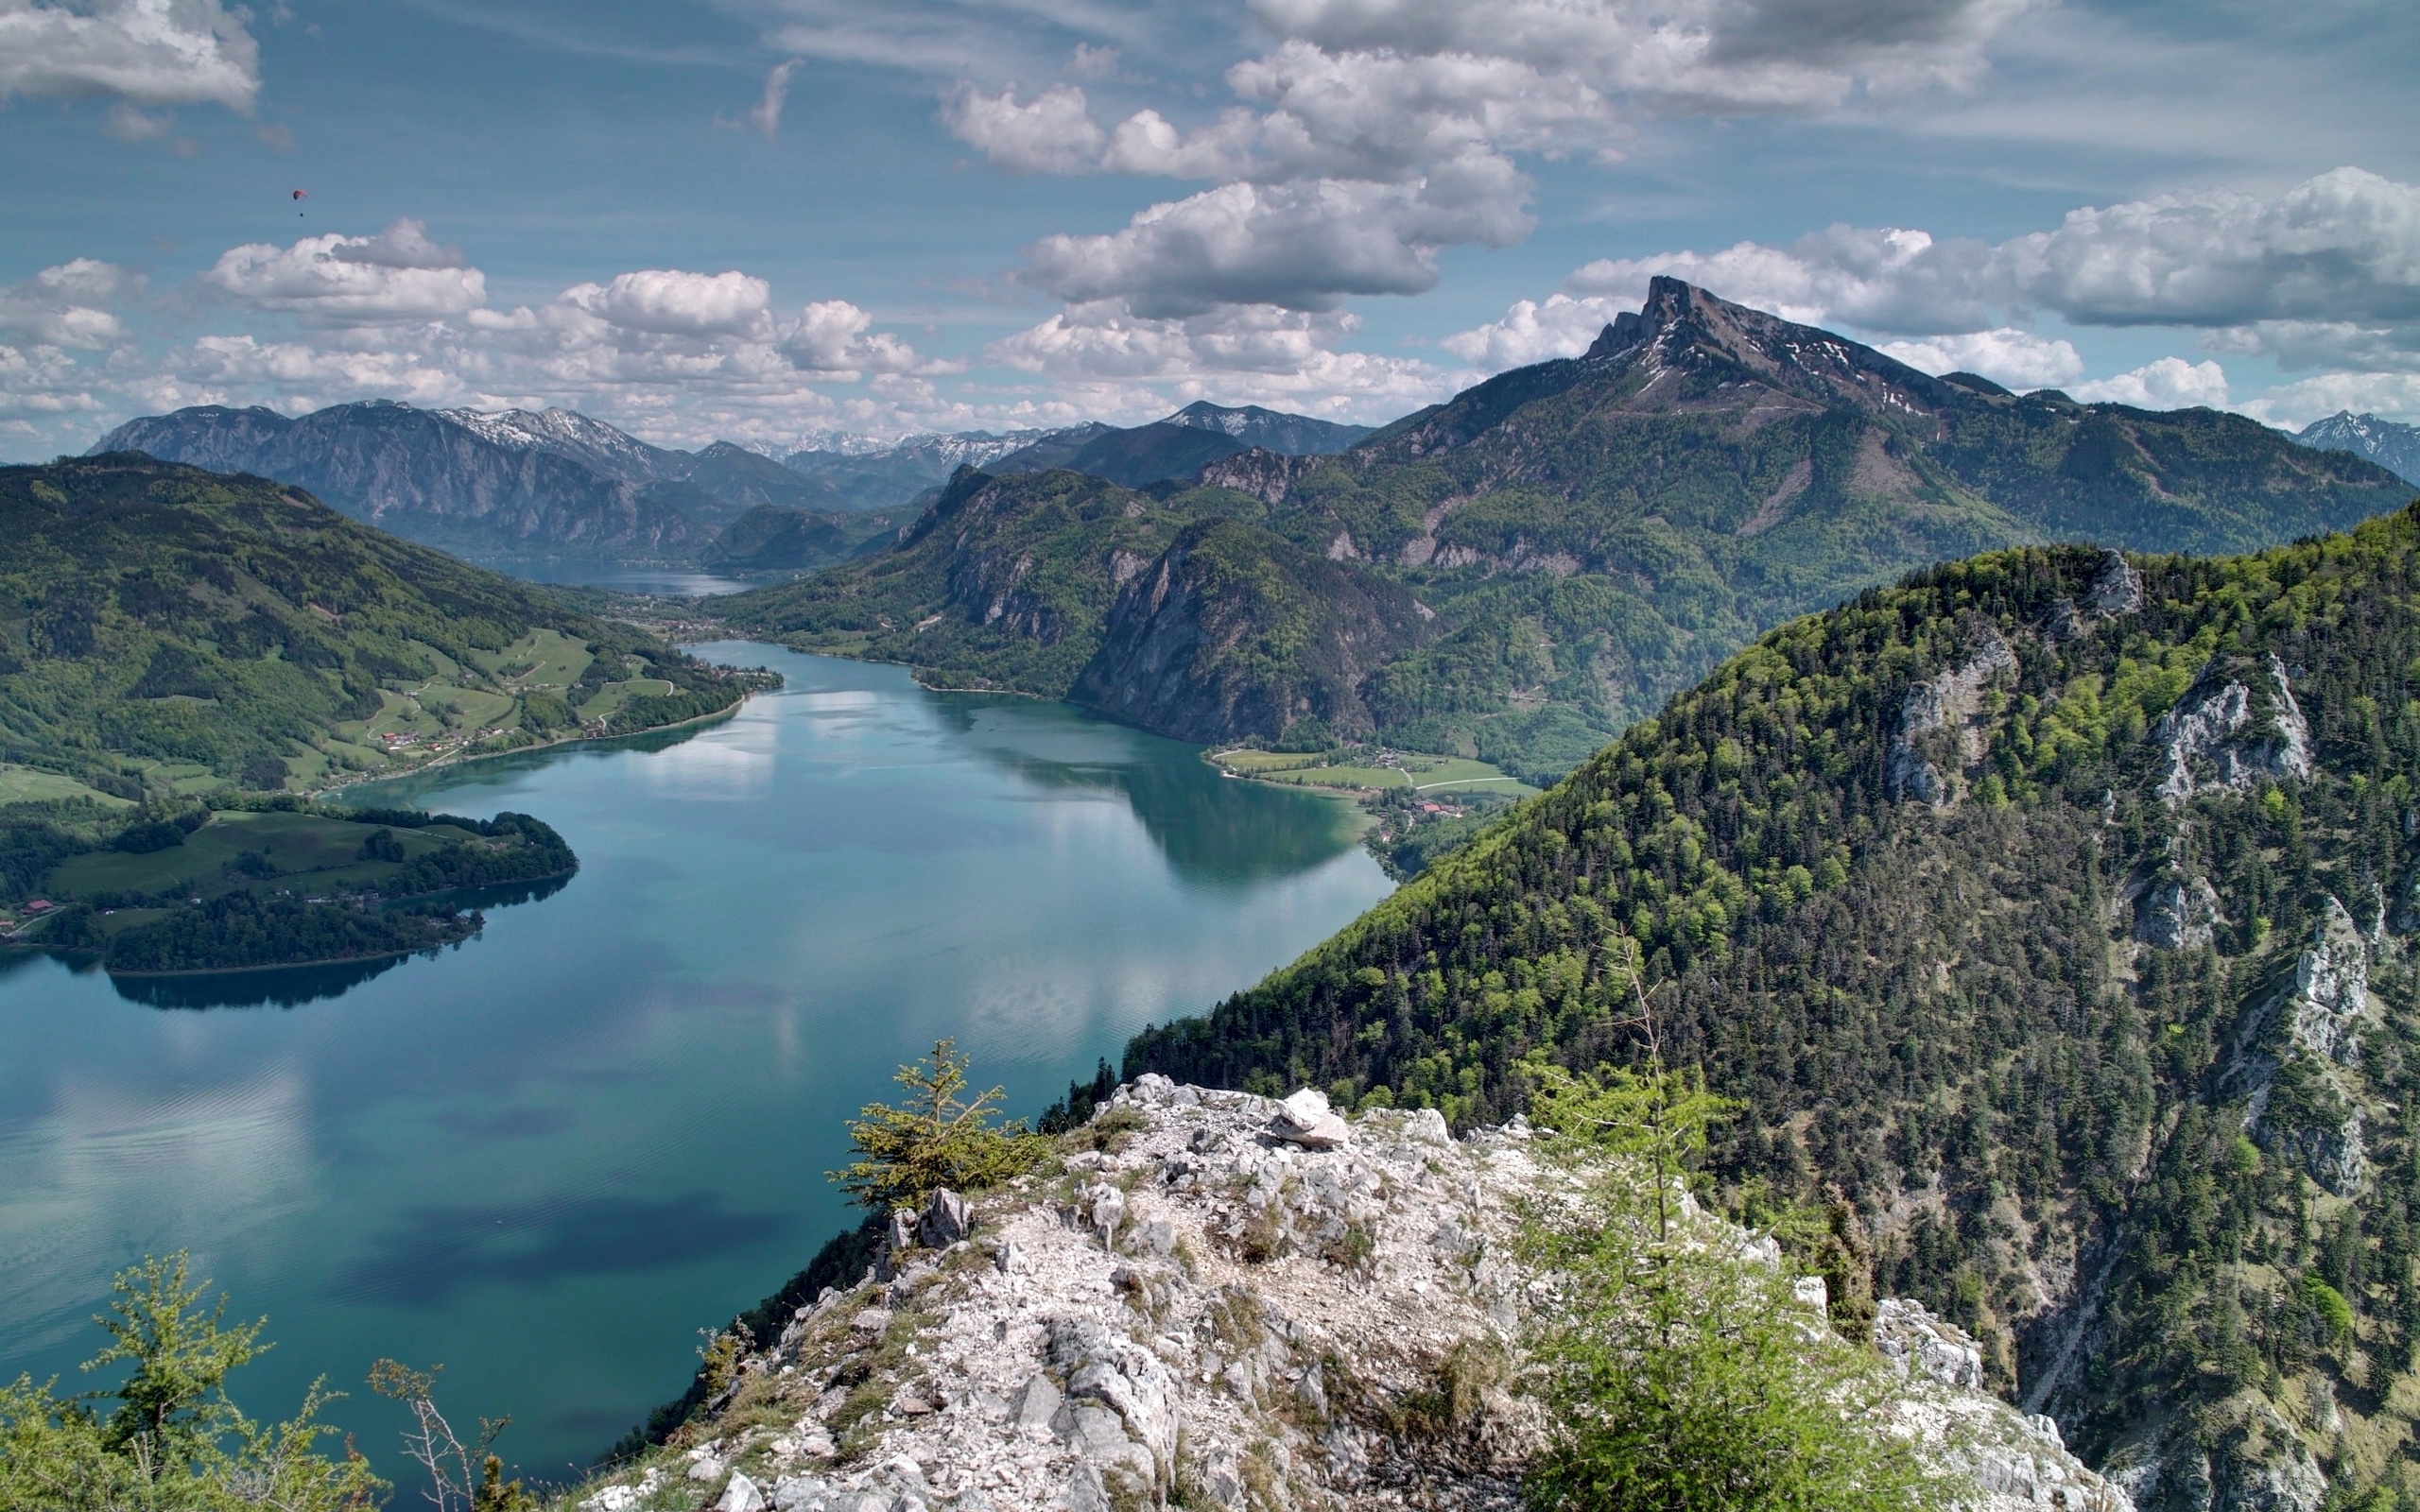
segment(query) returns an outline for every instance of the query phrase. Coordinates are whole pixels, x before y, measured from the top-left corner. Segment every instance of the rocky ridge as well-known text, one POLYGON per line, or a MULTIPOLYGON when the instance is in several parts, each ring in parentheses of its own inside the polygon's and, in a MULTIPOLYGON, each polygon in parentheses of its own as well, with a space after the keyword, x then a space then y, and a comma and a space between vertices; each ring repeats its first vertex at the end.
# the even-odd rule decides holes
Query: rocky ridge
MULTIPOLYGON (((968 1205, 942 1192, 914 1223, 903 1216, 864 1280, 799 1310, 776 1341, 741 1360, 725 1388, 662 1450, 579 1492, 580 1512, 917 1512, 1019 1508, 1512 1508, 1545 1422, 1523 1390, 1522 1328, 1553 1283, 1525 1268, 1513 1241, 1525 1211, 1582 1190, 1519 1122, 1454 1140, 1436 1111, 1369 1110, 1349 1123, 1313 1091, 1278 1102, 1144 1076, 1119 1090, 1051 1168, 968 1205)), ((1977 1342, 1911 1301, 1887 1300, 1876 1311, 1874 1343, 1908 1382, 1896 1422, 1987 1511, 2133 1512, 2133 1502, 2063 1448, 2056 1427, 1985 1394, 1977 1342)), ((1777 1246, 1691 1210, 1708 1241, 1779 1265, 1777 1246)), ((1824 1281, 1797 1282, 1810 1331, 1824 1327, 1824 1281)))

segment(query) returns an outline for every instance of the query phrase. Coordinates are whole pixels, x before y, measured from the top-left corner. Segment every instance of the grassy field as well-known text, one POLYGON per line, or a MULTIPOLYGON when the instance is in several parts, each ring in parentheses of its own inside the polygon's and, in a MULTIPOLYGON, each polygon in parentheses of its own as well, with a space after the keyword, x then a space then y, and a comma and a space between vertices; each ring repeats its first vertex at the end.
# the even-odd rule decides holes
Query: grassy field
POLYGON ((1210 762, 1237 775, 1291 785, 1357 791, 1405 787, 1443 796, 1456 792, 1485 791, 1523 798, 1537 791, 1489 764, 1462 757, 1409 752, 1382 751, 1359 761, 1342 762, 1322 755, 1236 749, 1209 754, 1210 762))
POLYGON ((130 806, 130 800, 100 793, 69 777, 0 763, 0 805, 25 802, 81 799, 95 799, 106 805, 119 807, 130 806))
MULTIPOLYGON (((170 888, 189 888, 201 897, 286 877, 304 882, 313 893, 370 886, 395 868, 392 864, 361 860, 361 843, 376 827, 302 813, 215 813, 211 822, 174 847, 142 855, 106 850, 73 857, 53 869, 45 885, 57 897, 73 898, 100 892, 154 893, 170 888), (248 852, 264 856, 272 871, 258 876, 231 869, 248 852)), ((474 838, 466 832, 448 825, 391 832, 409 860, 449 842, 474 838)))
POLYGON ((518 691, 543 689, 561 692, 574 684, 594 658, 584 644, 552 629, 539 629, 497 653, 475 653, 484 669, 518 691))

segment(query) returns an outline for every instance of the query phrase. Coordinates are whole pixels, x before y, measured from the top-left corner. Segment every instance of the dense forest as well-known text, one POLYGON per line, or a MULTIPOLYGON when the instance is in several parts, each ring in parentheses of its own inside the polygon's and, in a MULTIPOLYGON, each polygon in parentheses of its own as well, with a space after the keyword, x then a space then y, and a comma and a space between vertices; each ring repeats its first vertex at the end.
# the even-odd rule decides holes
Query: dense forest
POLYGON ((933 686, 997 686, 1073 700, 1159 732, 1193 740, 1286 739, 1298 722, 1353 739, 1482 758, 1533 782, 1556 779, 1768 627, 1929 563, 2024 542, 2081 539, 2138 551, 2253 550, 2399 507, 2410 487, 2349 453, 2313 451, 2240 415, 2078 404, 2053 390, 2020 396, 1970 374, 1931 377, 1868 347, 1659 279, 1644 311, 1610 325, 1588 354, 1507 372, 1324 458, 1251 451, 1214 462, 1193 480, 1132 489, 1063 470, 997 477, 965 468, 893 547, 801 581, 717 600, 715 612, 750 635, 910 664, 933 686))
POLYGON ((1668 1055, 1697 1063, 1741 1108, 1712 1152, 1728 1200, 1749 1216, 1788 1214, 1850 1329, 1877 1295, 1914 1295, 1977 1332, 1998 1388, 2057 1418, 2079 1452, 2121 1472, 2143 1506, 2316 1504, 2321 1489, 2420 1491, 2408 1468, 2420 1328, 2412 1220, 2420 1181, 2420 1014, 2407 946, 2420 911, 2420 507, 2342 533, 2233 558, 2132 558, 2080 547, 2014 549, 1932 570, 1774 630, 1327 943, 1208 1015, 1139 1035, 1124 1069, 1273 1091, 1310 1082, 1345 1106, 1433 1105, 1466 1125, 1521 1110, 1542 1061, 1584 1068, 1642 1054, 1636 969, 1668 1055))

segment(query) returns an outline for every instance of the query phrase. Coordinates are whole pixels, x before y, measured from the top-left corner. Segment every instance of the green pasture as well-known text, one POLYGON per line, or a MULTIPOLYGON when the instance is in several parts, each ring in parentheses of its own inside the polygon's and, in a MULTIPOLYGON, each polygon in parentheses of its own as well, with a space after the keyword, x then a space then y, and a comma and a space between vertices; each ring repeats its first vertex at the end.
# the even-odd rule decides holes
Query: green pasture
POLYGON ((594 658, 584 643, 553 629, 538 629, 525 636, 500 652, 475 654, 485 670, 517 690, 546 688, 560 691, 573 686, 594 658))
POLYGON ((130 806, 129 800, 100 793, 69 777, 8 764, 0 764, 0 805, 26 802, 84 799, 94 799, 105 805, 122 807, 130 806))
MULTIPOLYGON (((215 814, 210 823, 187 837, 182 845, 142 855, 106 850, 72 857, 52 870, 45 885, 55 898, 76 898, 98 892, 153 893, 176 887, 209 894, 269 880, 230 870, 232 864, 248 851, 265 854, 278 877, 307 877, 313 887, 368 886, 394 869, 393 864, 360 860, 361 842, 377 827, 304 814, 235 812, 215 814)), ((409 860, 449 842, 472 838, 469 833, 448 825, 392 832, 409 860)))
POLYGON ((576 712, 583 721, 610 717, 620 711, 631 697, 643 695, 667 696, 675 690, 668 680, 655 679, 636 679, 604 684, 588 701, 577 706, 576 712))

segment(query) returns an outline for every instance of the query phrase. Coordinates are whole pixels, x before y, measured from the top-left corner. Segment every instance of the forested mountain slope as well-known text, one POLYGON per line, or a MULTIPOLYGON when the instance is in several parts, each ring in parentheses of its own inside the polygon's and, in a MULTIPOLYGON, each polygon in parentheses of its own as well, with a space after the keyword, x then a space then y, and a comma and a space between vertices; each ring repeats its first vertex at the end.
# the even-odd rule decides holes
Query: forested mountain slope
POLYGON ((121 454, 0 470, 0 760, 59 772, 131 799, 163 782, 274 789, 343 772, 400 769, 432 756, 580 732, 611 733, 671 723, 731 706, 750 685, 626 626, 578 613, 545 593, 361 525, 290 488, 121 454))
POLYGON ((2071 1445, 2131 1486, 2142 1508, 2316 1507, 2331 1483, 2349 1492, 2404 1476, 2420 1390, 2412 1204, 2420 1199, 2420 1013, 2411 955, 2420 900, 2420 505, 2338 534, 2237 558, 2133 558, 2076 547, 2015 549, 1937 569, 1771 632, 1511 818, 1290 967, 1201 1018, 1146 1032, 1129 1047, 1126 1069, 1256 1089, 1313 1082, 1343 1100, 1441 1107, 1459 1123, 1495 1121, 1523 1106, 1530 1057, 1585 1067, 1639 1054, 1629 964, 1641 953, 1668 1057, 1696 1061, 1742 1108, 1716 1155, 1730 1197, 1769 1215, 1786 1199, 1829 1207, 1817 1241, 1844 1319, 1878 1292, 1921 1297, 1981 1336, 1999 1389, 2058 1418, 2071 1445))
POLYGON ((1978 377, 1933 378, 1855 343, 1659 279, 1642 315, 1621 317, 1585 356, 1508 372, 1327 458, 1250 450, 1207 465, 1198 488, 1162 482, 1140 493, 1050 481, 1048 472, 952 488, 937 517, 979 493, 992 522, 1081 492, 1096 507, 1160 524, 1063 538, 1045 528, 918 530, 890 557, 839 569, 816 582, 723 601, 717 609, 752 632, 909 662, 948 686, 986 679, 1089 704, 1186 739, 1282 738, 1297 720, 1415 748, 1480 756, 1533 780, 1552 781, 1765 628, 1932 562, 2015 543, 2075 538, 2136 549, 2243 550, 2352 523, 2407 501, 2411 487, 2360 457, 2310 449, 2239 416, 2080 405, 2055 393, 2019 398, 1978 377), (1131 581, 1173 581, 1177 563, 1158 561, 1181 522, 1228 518, 1227 555, 1249 546, 1261 565, 1200 586, 1289 585, 1210 608, 1198 594, 1174 601, 1188 623, 1110 610, 1131 581), (1010 599, 967 591, 1047 567, 1063 595, 1046 621, 1012 613, 1010 599), (1334 590, 1363 603, 1410 601, 1416 620, 1303 618, 1298 594, 1334 590), (1335 564, 1315 591, 1300 564, 1305 553, 1335 564), (1255 603, 1275 607, 1295 630, 1261 620, 1255 603), (1254 667, 1253 696, 1239 696, 1235 674, 1254 667))

